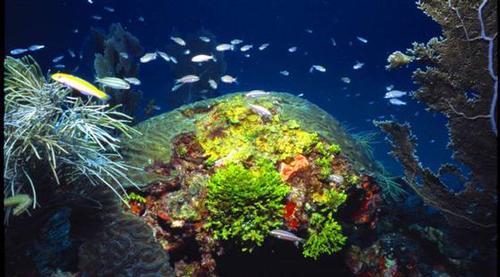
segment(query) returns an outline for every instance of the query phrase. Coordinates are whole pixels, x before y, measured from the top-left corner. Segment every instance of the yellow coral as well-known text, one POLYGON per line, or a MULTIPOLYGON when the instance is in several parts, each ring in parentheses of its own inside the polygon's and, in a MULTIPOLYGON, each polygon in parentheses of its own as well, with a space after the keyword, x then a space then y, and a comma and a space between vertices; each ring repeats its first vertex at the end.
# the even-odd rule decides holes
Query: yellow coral
MULTIPOLYGON (((197 122, 197 137, 206 154, 214 161, 220 160, 224 163, 243 161, 253 156, 260 157, 274 161, 282 160, 293 157, 304 152, 317 141, 318 137, 317 133, 309 133, 301 130, 298 122, 294 120, 286 121, 281 120, 278 114, 274 114, 270 122, 264 122, 261 117, 249 109, 247 100, 239 95, 221 102, 204 118, 197 122)), ((269 101, 254 102, 271 110, 274 104, 269 101)))
POLYGON ((405 54, 400 51, 394 51, 387 59, 388 65, 386 65, 386 69, 394 69, 406 65, 410 63, 414 60, 414 57, 405 54))

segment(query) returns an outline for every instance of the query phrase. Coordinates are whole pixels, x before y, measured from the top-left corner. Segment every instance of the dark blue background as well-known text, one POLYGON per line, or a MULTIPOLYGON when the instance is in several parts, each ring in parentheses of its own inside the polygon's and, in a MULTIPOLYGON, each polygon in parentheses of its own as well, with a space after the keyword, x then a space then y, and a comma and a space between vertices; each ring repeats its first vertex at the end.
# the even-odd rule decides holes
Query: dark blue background
MULTIPOLYGON (((441 116, 425 112, 424 107, 407 97, 401 99, 409 103, 405 106, 392 106, 383 97, 387 85, 394 84, 396 89, 407 91, 417 89, 410 78, 413 67, 391 72, 384 70, 387 56, 394 51, 408 49, 413 41, 426 42, 432 37, 440 34, 440 27, 417 8, 414 0, 357 0, 353 1, 281 0, 182 1, 136 0, 95 0, 93 5, 84 0, 61 1, 57 0, 6 0, 6 30, 5 51, 34 44, 43 44, 47 47, 33 54, 44 70, 50 69, 54 57, 65 54, 64 64, 71 69, 79 65, 80 70, 75 74, 93 80, 92 60, 70 59, 66 49, 71 48, 78 54, 92 26, 107 29, 110 23, 118 22, 139 39, 146 51, 162 50, 170 43, 169 36, 175 33, 181 35, 195 32, 204 28, 215 34, 218 42, 227 42, 237 37, 254 45, 250 58, 246 58, 239 52, 226 53, 227 73, 237 77, 240 85, 219 85, 223 93, 254 89, 285 91, 297 94, 304 93, 304 97, 325 109, 356 132, 376 129, 370 120, 382 116, 412 123, 414 132, 419 138, 418 154, 424 164, 435 170, 442 162, 450 160, 450 151, 446 150, 447 139, 445 121, 441 116), (321 64, 327 68, 327 72, 310 74, 308 70, 312 64, 321 64), (262 52, 254 49, 264 42, 270 42, 269 48, 262 52), (361 70, 353 70, 352 66, 358 60, 366 64, 361 70), (352 79, 348 86, 339 79, 345 75, 352 79), (287 51, 290 46, 298 46, 298 52, 291 54, 287 51), (357 41, 356 35, 369 39, 367 44, 357 41), (289 70, 290 76, 286 77, 279 74, 279 70, 289 70), (115 9, 114 13, 105 12, 104 5, 115 9), (99 15, 104 18, 99 21, 92 19, 91 15, 99 15), (336 38, 337 46, 333 48, 330 37, 336 38), (144 17, 144 23, 137 20, 138 16, 144 17), (311 35, 306 29, 314 30, 311 35), (72 33, 78 27, 79 33, 72 33)), ((174 82, 168 64, 158 61, 141 66, 139 77, 142 81, 145 101, 154 98, 165 112, 168 108, 165 98, 174 82)), ((385 143, 375 144, 375 154, 394 174, 401 174, 401 169, 393 159, 386 154, 390 147, 385 143)), ((384 135, 379 135, 379 141, 383 142, 384 135)))

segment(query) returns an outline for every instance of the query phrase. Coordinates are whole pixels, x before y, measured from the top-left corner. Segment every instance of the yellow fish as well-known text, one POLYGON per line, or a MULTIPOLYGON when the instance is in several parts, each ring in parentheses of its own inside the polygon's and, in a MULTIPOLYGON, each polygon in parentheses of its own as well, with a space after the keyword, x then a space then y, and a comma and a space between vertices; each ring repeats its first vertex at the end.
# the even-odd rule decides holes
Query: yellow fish
POLYGON ((90 83, 78 77, 69 74, 63 73, 56 73, 51 75, 51 79, 52 79, 78 91, 85 95, 94 96, 102 100, 109 100, 111 97, 90 83))

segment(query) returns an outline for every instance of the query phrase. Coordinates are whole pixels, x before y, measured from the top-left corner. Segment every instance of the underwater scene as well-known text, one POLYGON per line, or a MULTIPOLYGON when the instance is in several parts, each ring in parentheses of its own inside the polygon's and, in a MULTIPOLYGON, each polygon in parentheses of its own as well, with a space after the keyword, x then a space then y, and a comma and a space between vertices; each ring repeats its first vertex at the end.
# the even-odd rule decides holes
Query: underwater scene
POLYGON ((497 150, 498 46, 497 0, 221 0, 217 1, 191 0, 4 0, 5 16, 3 96, 4 276, 82 277, 103 276, 320 276, 395 277, 498 276, 498 161, 497 150))

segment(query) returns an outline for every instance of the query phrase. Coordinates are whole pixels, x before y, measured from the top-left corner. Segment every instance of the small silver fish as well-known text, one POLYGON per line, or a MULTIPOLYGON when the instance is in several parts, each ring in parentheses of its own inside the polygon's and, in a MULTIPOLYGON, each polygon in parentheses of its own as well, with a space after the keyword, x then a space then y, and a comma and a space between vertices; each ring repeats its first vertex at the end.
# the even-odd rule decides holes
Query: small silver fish
POLYGON ((126 77, 128 78, 124 78, 124 80, 133 85, 140 85, 141 83, 142 82, 138 79, 134 77, 126 77))
POLYGON ((69 49, 67 50, 69 54, 71 57, 71 58, 75 58, 76 56, 76 55, 72 49, 69 49))
POLYGON ((384 98, 396 98, 401 97, 407 94, 408 93, 404 91, 394 90, 389 90, 391 91, 386 92, 384 96, 384 98))
POLYGON ((205 62, 210 60, 214 60, 212 61, 216 62, 216 60, 214 56, 213 55, 199 54, 200 55, 193 56, 191 59, 192 62, 205 62))
POLYGON ((312 34, 313 32, 314 31, 310 29, 306 29, 306 32, 312 34))
POLYGON ((272 113, 267 109, 259 105, 249 104, 248 105, 252 111, 258 114, 262 117, 267 119, 271 119, 272 117, 272 113))
POLYGON ((120 57, 122 57, 124 59, 128 59, 129 57, 127 53, 125 52, 121 52, 119 53, 120 57))
POLYGON ((115 11, 114 8, 106 6, 102 8, 105 8, 103 9, 109 12, 114 12, 115 11))
POLYGON ((17 48, 10 51, 11 56, 12 55, 18 55, 24 53, 28 51, 28 49, 21 48, 17 48))
POLYGON ((164 52, 160 51, 156 51, 157 54, 166 61, 169 62, 171 61, 171 59, 169 55, 164 52))
POLYGON ((52 62, 55 63, 59 62, 60 61, 64 58, 64 55, 60 55, 62 56, 58 56, 52 59, 52 62))
POLYGON ((98 15, 93 15, 91 18, 98 21, 102 19, 102 17, 98 15))
POLYGON ((393 89, 394 87, 395 86, 391 84, 391 85, 386 86, 386 91, 389 91, 393 89))
POLYGON ((198 81, 201 79, 198 76, 194 75, 186 75, 176 80, 176 83, 193 83, 198 81))
POLYGON ((341 77, 341 80, 345 83, 349 84, 351 81, 349 77, 341 77))
POLYGON ((62 69, 66 67, 64 64, 57 64, 53 66, 55 67, 53 68, 57 68, 62 69))
POLYGON ((301 93, 296 96, 298 97, 303 97, 304 95, 304 93, 301 93))
POLYGON ((292 48, 291 46, 288 50, 288 52, 292 53, 297 51, 298 47, 294 46, 292 48))
POLYGON ((363 67, 364 65, 365 64, 358 61, 353 65, 353 69, 356 70, 357 70, 363 67))
POLYGON ((334 38, 332 36, 331 41, 332 45, 335 46, 336 46, 336 42, 334 38))
POLYGON ((234 39, 229 42, 233 45, 236 45, 242 43, 243 41, 239 39, 234 39))
POLYGON ((169 56, 171 62, 174 62, 172 63, 177 64, 178 62, 175 57, 171 56, 169 56))
POLYGON ((181 83, 177 83, 172 87, 171 91, 175 91, 183 85, 186 83, 179 82, 181 83))
POLYGON ((368 40, 362 37, 357 36, 356 38, 360 41, 366 44, 368 41, 368 40))
POLYGON ((260 50, 261 51, 267 48, 270 44, 269 43, 265 43, 261 45, 257 48, 260 50))
POLYGON ((248 53, 244 55, 244 57, 249 58, 252 56, 248 53))
POLYGON ((241 52, 245 52, 251 49, 252 47, 253 49, 253 45, 247 44, 248 45, 243 45, 240 49, 241 52))
POLYGON ((216 46, 216 50, 221 52, 223 51, 234 50, 234 45, 225 43, 226 44, 220 44, 216 46))
POLYGON ((275 229, 277 230, 274 230, 270 231, 270 235, 271 235, 279 239, 286 240, 294 242, 302 242, 305 240, 301 238, 290 232, 283 230, 275 229))
POLYGON ((326 72, 326 68, 320 65, 312 65, 309 71, 311 73, 314 71, 312 70, 316 70, 322 72, 326 72))
POLYGON ((138 17, 138 21, 143 22, 145 21, 144 17, 140 16, 138 17))
POLYGON ((157 53, 155 52, 150 52, 152 53, 147 53, 143 55, 140 59, 141 64, 142 63, 146 63, 156 59, 157 57, 157 53))
POLYGON ((35 51, 45 48, 45 46, 43 45, 30 45, 32 46, 28 47, 28 50, 31 51, 35 51))
POLYGON ((188 55, 192 52, 188 49, 187 49, 183 52, 184 55, 188 55))
POLYGON ((390 98, 389 102, 394 105, 406 105, 407 103, 396 98, 390 98))
POLYGON ((207 43, 210 42, 210 38, 204 36, 200 36, 199 39, 202 40, 202 41, 207 43))
POLYGON ((208 82, 211 88, 215 90, 215 88, 216 90, 218 86, 217 84, 213 79, 209 79, 208 82))
POLYGON ((333 182, 338 184, 342 184, 344 182, 344 178, 343 177, 339 175, 332 174, 328 176, 327 181, 329 182, 333 182))
POLYGON ((280 70, 280 74, 284 76, 289 76, 289 72, 285 70, 281 71, 280 70))
POLYGON ((261 90, 252 90, 248 92, 245 95, 246 98, 252 99, 261 97, 266 96, 271 94, 272 93, 261 90))
POLYGON ((237 78, 233 77, 229 75, 225 75, 221 77, 221 81, 225 83, 236 83, 237 85, 238 81, 237 83, 237 78))
POLYGON ((130 84, 124 80, 120 78, 114 77, 104 77, 102 78, 98 78, 97 77, 96 82, 100 83, 104 86, 109 87, 115 89, 130 89, 130 84))
POLYGON ((184 46, 186 45, 186 43, 183 39, 179 37, 174 37, 172 36, 169 38, 179 45, 184 46))

